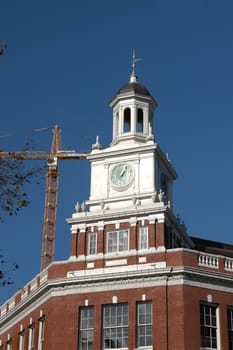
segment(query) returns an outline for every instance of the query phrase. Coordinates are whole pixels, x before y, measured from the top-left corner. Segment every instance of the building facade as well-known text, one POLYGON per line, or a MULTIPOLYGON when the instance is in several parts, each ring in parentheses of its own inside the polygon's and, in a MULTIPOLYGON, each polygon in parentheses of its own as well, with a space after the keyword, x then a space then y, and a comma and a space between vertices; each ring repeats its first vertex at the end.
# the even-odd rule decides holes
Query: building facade
POLYGON ((113 111, 113 133, 111 145, 103 150, 97 139, 88 157, 91 167, 90 196, 88 201, 76 205, 76 211, 68 221, 71 229, 71 252, 68 260, 53 262, 1 307, 0 330, 0 350, 98 350, 102 349, 157 350, 193 350, 206 349, 233 350, 233 246, 188 236, 185 226, 173 212, 173 198, 172 187, 177 175, 170 161, 156 142, 153 116, 157 103, 146 88, 137 82, 134 66, 128 85, 123 85, 109 105, 113 111))

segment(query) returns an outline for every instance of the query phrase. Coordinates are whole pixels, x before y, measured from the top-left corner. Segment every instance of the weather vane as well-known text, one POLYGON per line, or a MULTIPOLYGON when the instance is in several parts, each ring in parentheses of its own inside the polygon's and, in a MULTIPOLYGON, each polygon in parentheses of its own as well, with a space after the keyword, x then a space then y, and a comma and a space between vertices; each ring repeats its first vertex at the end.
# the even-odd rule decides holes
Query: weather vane
POLYGON ((133 54, 131 64, 132 62, 132 72, 131 76, 137 77, 136 76, 136 63, 142 59, 140 58, 136 58, 135 51, 136 50, 133 50, 133 54))

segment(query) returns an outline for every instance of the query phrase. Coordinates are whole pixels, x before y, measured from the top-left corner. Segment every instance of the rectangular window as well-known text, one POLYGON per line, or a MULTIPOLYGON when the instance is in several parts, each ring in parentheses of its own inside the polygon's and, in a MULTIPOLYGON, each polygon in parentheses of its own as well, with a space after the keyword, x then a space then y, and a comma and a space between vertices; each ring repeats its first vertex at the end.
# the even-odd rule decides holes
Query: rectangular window
POLYGON ((92 255, 96 254, 96 248, 97 238, 97 234, 95 233, 90 233, 88 237, 88 255, 92 255))
POLYGON ((129 235, 129 231, 127 230, 119 230, 115 231, 107 232, 107 253, 119 252, 123 251, 127 251, 129 246, 129 241, 128 237, 129 235))
POLYGON ((86 307, 80 308, 79 321, 79 349, 82 350, 93 350, 94 348, 94 307, 92 306, 90 307, 86 307))
POLYGON ((147 301, 145 302, 141 302, 137 304, 137 347, 153 346, 152 345, 152 305, 151 301, 147 301))
POLYGON ((28 350, 33 350, 34 346, 33 348, 34 342, 34 333, 35 327, 34 329, 34 324, 31 324, 29 327, 29 331, 28 346, 28 350))
POLYGON ((138 236, 139 240, 138 240, 139 242, 139 250, 143 249, 147 249, 148 247, 148 227, 146 227, 142 226, 144 227, 139 227, 139 238, 138 236))
POLYGON ((229 346, 229 350, 233 350, 233 306, 232 308, 228 308, 227 311, 228 330, 228 338, 229 346))
POLYGON ((38 350, 43 350, 44 338, 44 334, 45 322, 45 318, 43 317, 39 319, 39 327, 38 342, 38 350))
POLYGON ((19 333, 19 350, 24 350, 24 345, 25 335, 25 331, 23 331, 19 333))
POLYGON ((114 305, 107 305, 103 306, 103 348, 106 349, 127 348, 128 346, 128 304, 116 304, 114 305))
POLYGON ((12 350, 12 340, 8 340, 10 341, 7 341, 7 350, 12 350))
POLYGON ((212 349, 217 349, 217 307, 216 305, 201 303, 200 308, 200 315, 201 337, 201 347, 212 349))

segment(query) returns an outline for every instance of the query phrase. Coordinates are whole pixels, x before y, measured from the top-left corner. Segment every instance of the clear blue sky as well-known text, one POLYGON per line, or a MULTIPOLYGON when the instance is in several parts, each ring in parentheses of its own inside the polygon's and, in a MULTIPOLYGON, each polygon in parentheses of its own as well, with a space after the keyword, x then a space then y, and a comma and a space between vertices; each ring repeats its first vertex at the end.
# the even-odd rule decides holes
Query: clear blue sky
MULTIPOLYGON (((107 105, 120 87, 128 82, 131 69, 130 64, 133 48, 142 60, 137 66, 138 81, 147 87, 158 103, 158 108, 154 116, 157 142, 168 155, 180 177, 174 185, 174 212, 178 213, 187 226, 189 234, 203 238, 226 242, 233 244, 232 214, 233 180, 233 150, 232 146, 233 116, 233 0, 133 0, 66 1, 56 0, 45 1, 13 0, 0 2, 0 39, 7 42, 8 48, 5 55, 0 57, 0 110, 1 116, 0 147, 11 150, 21 150, 26 139, 33 138, 36 148, 49 151, 52 138, 51 129, 43 132, 32 132, 34 128, 51 127, 57 123, 62 129, 63 149, 71 148, 78 152, 89 151, 98 134, 103 147, 110 145, 112 134, 112 111, 107 105)), ((16 284, 0 290, 0 304, 39 273, 43 216, 45 182, 43 178, 39 186, 28 186, 27 191, 32 204, 16 217, 7 219, 1 226, 0 246, 9 262, 17 262, 21 268, 12 276, 16 284)), ((76 202, 88 199, 90 174, 88 161, 63 161, 59 163, 60 177, 55 260, 65 259, 69 256, 70 240, 70 231, 65 219, 71 216, 76 202)))

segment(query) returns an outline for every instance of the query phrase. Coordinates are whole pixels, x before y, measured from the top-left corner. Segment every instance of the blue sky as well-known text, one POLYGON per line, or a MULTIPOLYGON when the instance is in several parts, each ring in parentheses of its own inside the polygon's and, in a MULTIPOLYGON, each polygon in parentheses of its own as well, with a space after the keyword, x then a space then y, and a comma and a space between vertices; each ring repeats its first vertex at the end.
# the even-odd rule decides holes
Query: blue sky
MULTIPOLYGON (((133 48, 142 59, 137 66, 138 81, 147 87, 158 103, 158 108, 154 116, 156 140, 169 156, 179 176, 174 185, 174 212, 180 215, 191 235, 233 244, 232 211, 233 183, 232 179, 233 165, 232 133, 233 127, 233 3, 229 0, 136 0, 100 1, 54 0, 46 1, 16 0, 6 1, 0 0, 0 39, 8 44, 5 56, 0 56, 0 98, 1 114, 0 147, 9 150, 21 150, 26 140, 32 137, 36 149, 49 151, 52 138, 52 126, 58 124, 62 130, 63 149, 74 149, 78 152, 89 151, 98 134, 103 147, 110 145, 112 134, 112 112, 108 104, 121 86, 128 82, 131 69, 130 64, 133 48), (50 127, 48 131, 34 132, 35 128, 50 127)), ((12 286, 0 289, 0 304, 22 287, 39 272, 44 202, 45 182, 42 177, 39 186, 31 185, 26 187, 31 204, 16 217, 6 219, 5 223, 0 224, 0 246, 9 262, 17 262, 21 268, 11 276, 15 282, 12 286)), ((70 240, 70 231, 65 219, 71 216, 76 202, 88 199, 90 174, 88 161, 71 161, 59 162, 60 175, 55 252, 55 260, 65 259, 69 256, 70 240)))

